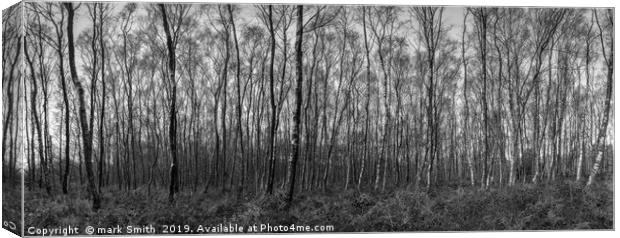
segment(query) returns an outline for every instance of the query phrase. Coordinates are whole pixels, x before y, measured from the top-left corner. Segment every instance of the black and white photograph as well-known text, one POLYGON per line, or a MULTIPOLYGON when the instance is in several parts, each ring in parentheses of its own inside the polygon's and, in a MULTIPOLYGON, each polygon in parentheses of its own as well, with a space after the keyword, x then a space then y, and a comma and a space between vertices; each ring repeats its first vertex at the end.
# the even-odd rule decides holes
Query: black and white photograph
POLYGON ((387 233, 522 231, 615 231, 614 108, 615 9, 614 5, 568 6, 470 5, 446 5, 410 2, 264 2, 26 1, 7 4, 2 13, 2 229, 19 236, 175 235, 387 233))

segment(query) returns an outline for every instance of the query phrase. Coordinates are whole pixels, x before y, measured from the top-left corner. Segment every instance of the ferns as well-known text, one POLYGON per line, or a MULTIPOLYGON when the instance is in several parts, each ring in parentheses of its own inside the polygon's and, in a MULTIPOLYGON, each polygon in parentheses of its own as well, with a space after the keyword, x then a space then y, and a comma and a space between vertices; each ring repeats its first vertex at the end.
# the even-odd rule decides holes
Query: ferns
POLYGON ((447 231, 504 230, 608 229, 613 229, 613 192, 604 184, 587 189, 571 182, 543 184, 537 186, 517 185, 507 188, 484 190, 468 187, 452 188, 438 188, 430 194, 412 190, 401 190, 383 194, 367 193, 351 190, 342 193, 328 194, 307 193, 300 195, 288 211, 284 209, 285 198, 278 190, 272 195, 265 195, 246 201, 234 200, 232 195, 210 195, 183 193, 178 194, 177 202, 172 207, 166 202, 165 191, 157 191, 150 195, 143 191, 127 193, 104 193, 104 208, 96 213, 89 212, 89 203, 85 198, 66 196, 47 198, 34 193, 26 194, 26 225, 51 226, 96 224, 100 226, 131 225, 187 224, 192 225, 229 222, 244 226, 266 223, 281 225, 334 225, 335 231, 362 232, 391 231, 447 231))

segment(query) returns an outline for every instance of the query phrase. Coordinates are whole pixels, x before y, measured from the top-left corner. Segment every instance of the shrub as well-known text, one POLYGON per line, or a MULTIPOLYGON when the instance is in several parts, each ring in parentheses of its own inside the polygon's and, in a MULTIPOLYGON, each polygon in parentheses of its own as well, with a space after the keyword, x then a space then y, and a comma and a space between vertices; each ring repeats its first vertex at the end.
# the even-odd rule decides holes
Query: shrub
POLYGON ((147 191, 143 189, 127 192, 103 192, 103 208, 96 212, 90 210, 90 201, 83 192, 49 198, 42 192, 26 192, 26 225, 39 226, 81 225, 92 224, 107 226, 122 224, 142 225, 153 224, 214 224, 224 222, 233 222, 244 226, 265 223, 276 225, 333 225, 337 231, 413 231, 426 230, 430 231, 521 230, 574 229, 613 229, 613 188, 607 183, 600 183, 585 190, 581 184, 570 182, 556 182, 536 185, 529 184, 483 190, 476 187, 437 187, 430 193, 408 189, 384 193, 364 192, 353 190, 329 193, 306 193, 296 197, 290 209, 286 210, 286 198, 284 192, 277 190, 272 195, 262 195, 253 199, 241 201, 229 194, 178 193, 175 204, 168 204, 166 191, 160 190, 147 191))

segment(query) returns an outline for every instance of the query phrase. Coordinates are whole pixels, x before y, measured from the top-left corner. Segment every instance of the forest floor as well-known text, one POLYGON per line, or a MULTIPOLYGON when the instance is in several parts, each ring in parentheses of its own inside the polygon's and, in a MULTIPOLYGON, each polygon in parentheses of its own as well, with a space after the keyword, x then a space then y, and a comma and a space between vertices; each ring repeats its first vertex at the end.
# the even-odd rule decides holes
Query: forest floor
POLYGON ((174 205, 168 204, 165 190, 160 190, 149 195, 145 189, 117 192, 104 192, 102 208, 96 212, 91 211, 90 202, 85 195, 71 194, 46 197, 43 192, 27 192, 25 204, 25 226, 44 227, 71 226, 83 227, 89 225, 97 227, 136 226, 154 225, 157 233, 162 233, 162 225, 180 225, 180 230, 184 230, 183 226, 188 225, 194 229, 197 225, 214 226, 222 222, 226 227, 229 223, 246 226, 258 224, 283 225, 332 225, 335 232, 343 231, 347 232, 360 231, 368 232, 387 231, 465 231, 488 230, 553 230, 576 229, 613 229, 613 181, 600 181, 587 190, 573 182, 557 182, 534 185, 529 184, 483 190, 471 187, 438 187, 429 192, 414 191, 404 189, 381 193, 367 193, 351 190, 344 192, 302 193, 297 195, 290 210, 283 210, 285 198, 281 193, 240 201, 229 195, 180 192, 174 205))

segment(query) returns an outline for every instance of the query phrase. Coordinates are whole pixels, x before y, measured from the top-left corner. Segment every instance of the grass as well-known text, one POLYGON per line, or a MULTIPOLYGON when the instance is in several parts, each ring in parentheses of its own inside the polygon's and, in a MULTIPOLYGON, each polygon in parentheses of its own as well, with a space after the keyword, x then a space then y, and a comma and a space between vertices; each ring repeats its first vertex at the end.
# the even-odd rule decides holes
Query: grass
POLYGON ((577 229, 613 229, 613 188, 610 182, 602 182, 588 189, 571 182, 559 182, 536 185, 523 185, 485 190, 468 187, 455 188, 439 187, 429 193, 412 190, 399 190, 383 193, 370 193, 351 190, 343 192, 314 193, 302 193, 295 197, 294 206, 285 211, 285 197, 280 191, 272 195, 264 195, 245 201, 236 201, 232 195, 208 194, 183 192, 179 194, 175 203, 171 205, 167 201, 167 194, 162 190, 149 194, 143 189, 126 192, 103 192, 103 208, 96 212, 90 210, 90 201, 82 194, 59 195, 49 199, 39 192, 27 192, 26 197, 26 227, 81 226, 90 225, 100 227, 122 226, 165 225, 213 225, 221 223, 230 223, 247 226, 255 224, 290 225, 333 225, 335 231, 359 232, 394 231, 467 231, 490 230, 554 230, 577 229))
POLYGON ((3 186, 2 197, 2 227, 11 232, 18 235, 21 235, 19 231, 21 227, 21 197, 22 193, 20 189, 11 188, 8 186, 3 186))

